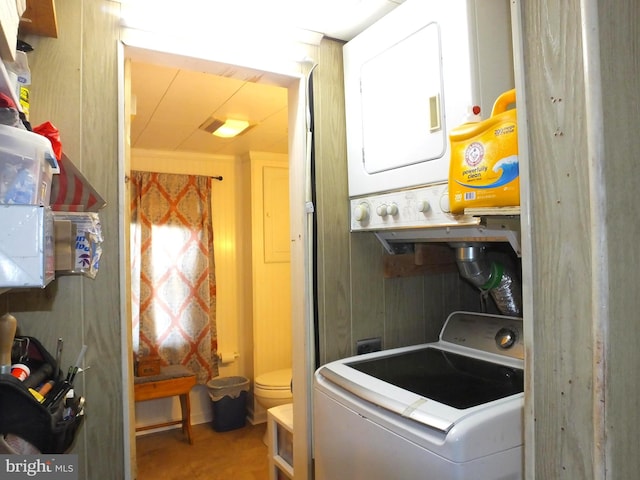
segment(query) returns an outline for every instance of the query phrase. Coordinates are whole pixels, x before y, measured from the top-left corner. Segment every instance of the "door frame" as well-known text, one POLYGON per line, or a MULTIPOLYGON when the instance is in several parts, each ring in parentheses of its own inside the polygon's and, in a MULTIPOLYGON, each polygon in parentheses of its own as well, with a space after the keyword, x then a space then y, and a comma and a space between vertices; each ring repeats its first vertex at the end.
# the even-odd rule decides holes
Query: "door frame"
MULTIPOLYGON (((125 448, 130 454, 125 460, 128 478, 136 478, 135 447, 135 428, 131 350, 131 313, 129 295, 128 241, 127 228, 128 185, 130 149, 128 123, 130 108, 130 93, 127 63, 133 57, 151 61, 173 62, 173 66, 206 71, 242 79, 259 78, 288 89, 289 121, 289 173, 290 199, 291 285, 304 285, 303 289, 291 289, 293 358, 294 423, 296 427, 294 438, 294 461, 297 479, 304 480, 312 478, 312 444, 311 423, 312 382, 315 363, 311 259, 312 213, 308 207, 310 201, 308 184, 310 135, 307 123, 308 95, 308 78, 314 66, 308 54, 299 60, 282 59, 277 63, 268 64, 262 59, 245 57, 225 58, 224 52, 194 51, 194 43, 181 38, 172 38, 165 32, 156 33, 123 27, 118 47, 119 117, 119 170, 120 186, 119 199, 121 251, 120 255, 121 313, 123 380, 123 402, 125 437, 125 448)), ((313 45, 299 45, 304 48, 313 49, 313 45)), ((319 45, 321 35, 315 39, 319 45)))

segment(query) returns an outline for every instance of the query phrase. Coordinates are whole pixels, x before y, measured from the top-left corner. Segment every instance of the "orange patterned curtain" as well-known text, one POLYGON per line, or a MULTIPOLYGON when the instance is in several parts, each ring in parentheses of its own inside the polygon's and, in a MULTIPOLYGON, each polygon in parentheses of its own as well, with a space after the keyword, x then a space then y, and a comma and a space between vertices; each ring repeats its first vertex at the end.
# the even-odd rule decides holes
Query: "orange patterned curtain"
POLYGON ((133 348, 136 355, 158 355, 164 365, 185 365, 195 372, 199 383, 204 383, 218 375, 216 324, 216 291, 211 213, 211 179, 207 177, 141 172, 131 172, 131 237, 133 348))

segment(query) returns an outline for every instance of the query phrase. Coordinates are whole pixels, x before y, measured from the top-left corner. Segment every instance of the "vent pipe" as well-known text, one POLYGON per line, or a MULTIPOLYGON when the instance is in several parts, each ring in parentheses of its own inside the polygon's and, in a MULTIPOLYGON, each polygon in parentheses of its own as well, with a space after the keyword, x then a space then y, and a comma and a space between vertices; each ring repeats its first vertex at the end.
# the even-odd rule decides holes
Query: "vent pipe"
POLYGON ((478 288, 484 294, 489 293, 494 300, 498 308, 502 314, 512 316, 521 316, 522 309, 521 304, 521 287, 515 275, 501 263, 488 260, 485 254, 485 248, 482 244, 474 243, 452 243, 451 245, 455 250, 456 260, 461 276, 478 288))

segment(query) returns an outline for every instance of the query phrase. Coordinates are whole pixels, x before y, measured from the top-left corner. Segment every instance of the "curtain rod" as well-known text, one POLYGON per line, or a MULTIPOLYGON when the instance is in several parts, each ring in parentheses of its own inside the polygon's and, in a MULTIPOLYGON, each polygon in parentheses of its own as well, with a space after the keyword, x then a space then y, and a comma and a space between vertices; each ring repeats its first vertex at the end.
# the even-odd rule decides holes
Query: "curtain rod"
MULTIPOLYGON (((220 181, 223 181, 223 176, 211 176, 210 178, 220 181)), ((130 180, 129 176, 125 176, 124 180, 126 184, 130 180)))

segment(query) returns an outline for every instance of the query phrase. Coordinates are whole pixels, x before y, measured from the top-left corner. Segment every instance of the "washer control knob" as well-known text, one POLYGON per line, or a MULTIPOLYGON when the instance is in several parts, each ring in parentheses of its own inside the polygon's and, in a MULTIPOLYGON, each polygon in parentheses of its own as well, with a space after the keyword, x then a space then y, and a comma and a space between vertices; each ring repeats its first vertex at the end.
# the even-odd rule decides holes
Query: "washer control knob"
POLYGON ((446 213, 450 213, 450 207, 449 196, 448 192, 444 192, 440 198, 440 208, 442 212, 446 213))
POLYGON ((420 200, 417 205, 417 210, 422 213, 427 213, 431 208, 430 203, 426 200, 420 200))
POLYGON ((502 328, 496 333, 495 339, 497 346, 502 349, 507 349, 512 347, 516 343, 517 339, 517 335, 515 331, 508 328, 502 328))
POLYGON ((376 213, 381 217, 384 217, 388 215, 388 208, 385 204, 381 204, 383 205, 379 205, 376 209, 376 213))
POLYGON ((397 215, 398 211, 398 208, 396 204, 394 202, 387 207, 387 211, 388 215, 394 216, 397 215))
POLYGON ((369 216, 369 208, 367 203, 361 203, 355 207, 354 210, 353 215, 355 220, 359 222, 363 222, 367 220, 369 216))

